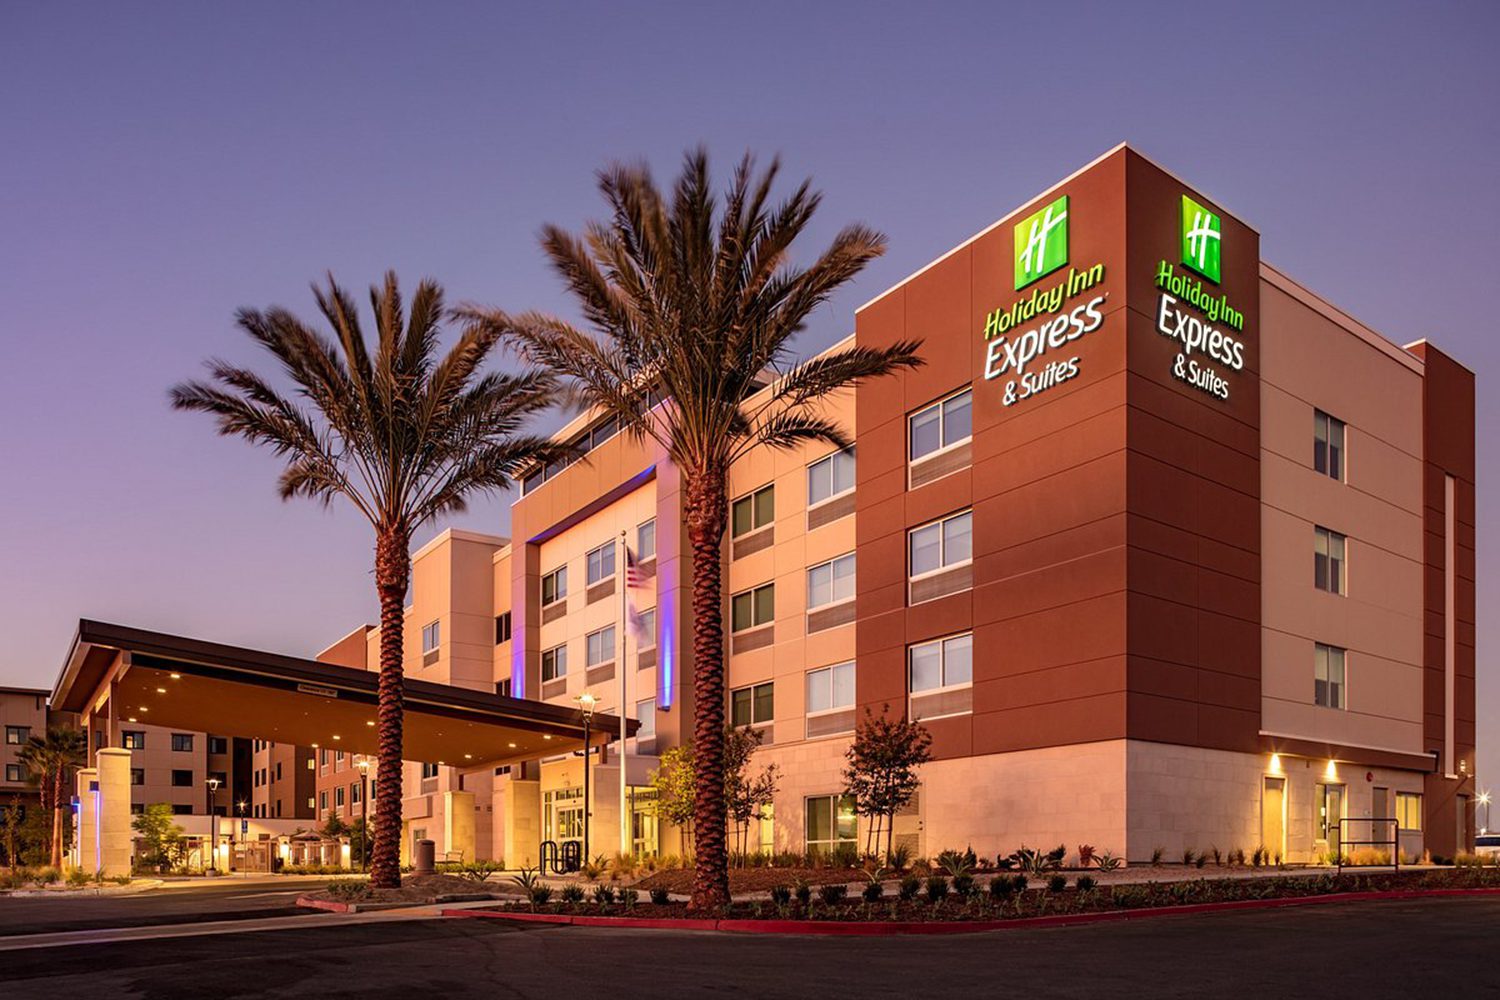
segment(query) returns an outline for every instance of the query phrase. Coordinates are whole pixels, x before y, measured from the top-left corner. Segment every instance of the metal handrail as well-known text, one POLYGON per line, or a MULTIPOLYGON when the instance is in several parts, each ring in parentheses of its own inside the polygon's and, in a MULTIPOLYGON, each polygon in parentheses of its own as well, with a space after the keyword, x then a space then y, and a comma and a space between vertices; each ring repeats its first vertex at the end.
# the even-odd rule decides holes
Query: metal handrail
MULTIPOLYGON (((1393 817, 1356 817, 1338 819, 1340 839, 1336 862, 1337 871, 1340 875, 1344 866, 1345 847, 1352 846, 1388 847, 1390 851, 1390 865, 1395 871, 1399 871, 1399 836, 1400 830, 1398 820, 1393 817), (1346 823, 1370 823, 1371 840, 1351 840, 1345 838, 1346 823), (1390 824, 1391 836, 1389 840, 1373 840, 1376 824, 1390 824)), ((1362 865, 1356 867, 1386 867, 1382 865, 1362 865)))

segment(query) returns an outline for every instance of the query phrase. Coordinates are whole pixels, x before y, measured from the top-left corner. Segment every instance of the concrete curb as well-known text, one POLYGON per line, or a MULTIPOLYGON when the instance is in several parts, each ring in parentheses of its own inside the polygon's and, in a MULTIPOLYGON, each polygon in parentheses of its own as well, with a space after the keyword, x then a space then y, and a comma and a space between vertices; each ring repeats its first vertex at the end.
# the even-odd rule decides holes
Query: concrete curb
POLYGON ((509 897, 488 893, 453 893, 439 895, 430 900, 387 902, 345 902, 317 899, 310 896, 299 896, 294 903, 299 907, 334 913, 362 913, 396 909, 426 907, 438 905, 467 902, 503 900, 509 897))
POLYGON ((472 909, 439 911, 441 916, 507 920, 546 924, 629 929, 682 930, 825 936, 878 936, 955 934, 1087 924, 1241 910, 1271 909, 1290 906, 1420 898, 1500 894, 1500 887, 1468 889, 1388 890, 1234 901, 981 921, 840 921, 818 920, 642 918, 536 913, 472 909))

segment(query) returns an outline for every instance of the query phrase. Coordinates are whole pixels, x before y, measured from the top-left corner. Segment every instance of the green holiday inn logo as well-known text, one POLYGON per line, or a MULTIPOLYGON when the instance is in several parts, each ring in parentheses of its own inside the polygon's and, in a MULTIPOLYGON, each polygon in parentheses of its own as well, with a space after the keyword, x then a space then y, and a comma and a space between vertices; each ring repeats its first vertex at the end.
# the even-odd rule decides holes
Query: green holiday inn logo
POLYGON ((1222 225, 1220 217, 1203 206, 1187 195, 1183 195, 1181 201, 1180 227, 1182 263, 1213 283, 1219 283, 1221 274, 1221 245, 1222 225))
POLYGON ((1020 222, 1013 228, 1015 289, 1019 290, 1033 282, 1065 265, 1068 260, 1068 196, 1064 195, 1020 222))

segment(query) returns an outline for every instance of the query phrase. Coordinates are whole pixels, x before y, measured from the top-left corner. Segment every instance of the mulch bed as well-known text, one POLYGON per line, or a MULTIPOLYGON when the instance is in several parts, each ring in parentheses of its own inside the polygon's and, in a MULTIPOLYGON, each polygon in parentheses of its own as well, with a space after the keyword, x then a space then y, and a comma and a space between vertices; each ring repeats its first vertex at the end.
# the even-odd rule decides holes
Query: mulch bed
MULTIPOLYGON (((862 883, 866 880, 863 872, 856 868, 734 868, 729 871, 730 894, 767 891, 776 886, 795 886, 800 879, 810 885, 862 883)), ((635 887, 644 893, 655 888, 663 888, 673 893, 691 893, 694 872, 691 868, 658 871, 635 883, 635 887)))
MULTIPOLYGON (((514 894, 515 889, 495 879, 483 882, 441 873, 428 876, 404 875, 400 889, 369 888, 365 894, 352 901, 363 905, 373 904, 434 902, 440 897, 486 893, 501 893, 514 894)), ((326 889, 307 894, 307 898, 328 901, 351 901, 331 894, 326 889)))
MULTIPOLYGON (((682 901, 658 906, 641 900, 634 905, 554 902, 535 907, 525 903, 504 903, 491 908, 501 912, 532 912, 557 915, 646 919, 872 921, 915 922, 991 921, 1151 908, 1297 898, 1348 893, 1426 890, 1500 889, 1500 868, 1410 872, 1326 874, 1234 880, 1210 879, 1118 885, 1081 892, 1071 887, 1059 892, 1035 888, 1000 899, 991 898, 983 879, 967 901, 951 895, 936 905, 923 897, 902 901, 889 889, 879 902, 867 903, 854 893, 842 902, 824 903, 815 892, 807 905, 794 901, 781 908, 768 901, 737 902, 718 913, 690 913, 682 901)), ((777 875, 771 884, 790 885, 789 869, 750 869, 743 874, 777 875)), ((824 869, 822 883, 837 882, 847 873, 824 869)))

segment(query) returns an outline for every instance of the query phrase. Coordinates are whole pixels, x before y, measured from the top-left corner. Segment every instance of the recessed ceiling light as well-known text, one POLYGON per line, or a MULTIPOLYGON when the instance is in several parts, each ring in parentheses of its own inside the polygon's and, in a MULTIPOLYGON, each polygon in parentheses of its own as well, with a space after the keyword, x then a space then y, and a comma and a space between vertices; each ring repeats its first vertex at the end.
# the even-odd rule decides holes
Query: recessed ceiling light
POLYGON ((550 734, 544 734, 543 737, 544 740, 550 740, 552 739, 552 735, 550 734))
POLYGON ((336 741, 341 739, 340 735, 336 734, 332 736, 332 739, 336 741))
POLYGON ((142 712, 146 712, 150 710, 148 706, 141 706, 139 710, 142 712))
POLYGON ((517 744, 515 742, 511 742, 507 744, 509 748, 516 748, 517 744))
POLYGON ((464 755, 465 759, 472 759, 472 754, 466 754, 464 755))
POLYGON ((129 717, 128 720, 129 722, 134 723, 137 721, 136 717, 129 717))
POLYGON ((171 679, 176 680, 181 679, 181 674, 174 672, 169 675, 171 679))
POLYGON ((166 689, 163 687, 159 687, 156 689, 157 693, 166 693, 166 689))
POLYGON ((440 766, 442 766, 446 763, 442 760, 440 760, 436 763, 440 766))
POLYGON ((376 724, 374 720, 367 720, 365 724, 369 727, 375 726, 376 724))

